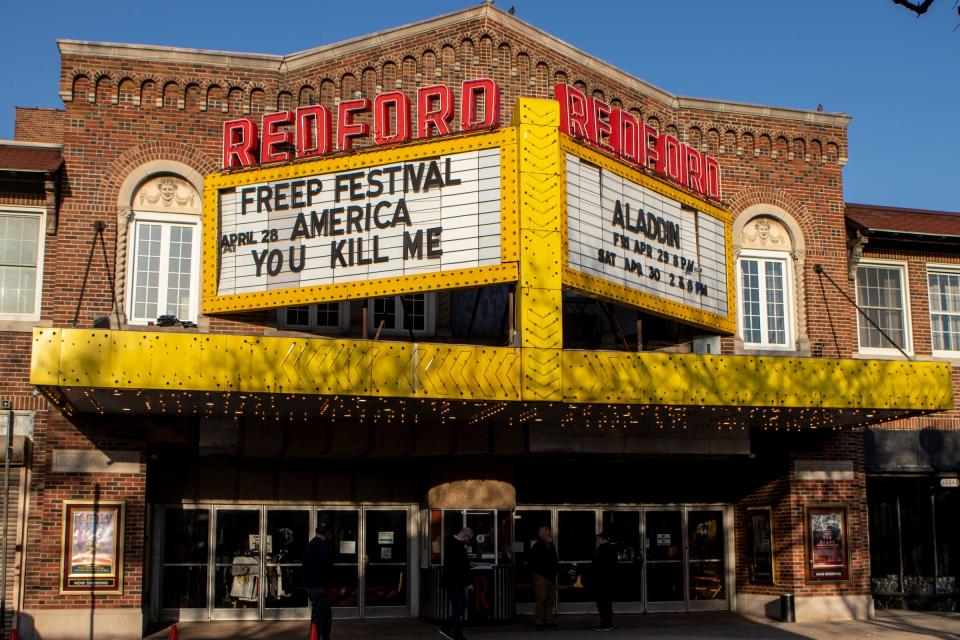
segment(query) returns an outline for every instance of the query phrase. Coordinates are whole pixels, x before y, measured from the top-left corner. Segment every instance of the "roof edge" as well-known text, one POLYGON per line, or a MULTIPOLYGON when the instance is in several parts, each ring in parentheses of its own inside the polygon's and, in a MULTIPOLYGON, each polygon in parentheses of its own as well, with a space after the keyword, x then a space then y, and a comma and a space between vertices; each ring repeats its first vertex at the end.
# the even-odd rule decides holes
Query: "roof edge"
POLYGON ((876 210, 893 213, 895 212, 906 213, 913 213, 939 215, 956 216, 960 216, 960 211, 931 210, 890 206, 886 205, 875 205, 859 203, 845 202, 846 207, 876 210))
POLYGON ((59 39, 57 43, 61 55, 86 55, 121 59, 144 58, 158 61, 221 66, 244 66, 249 68, 294 71, 307 65, 389 43, 412 34, 475 19, 486 18, 527 35, 568 57, 580 60, 582 64, 674 109, 691 109, 790 120, 812 124, 846 127, 852 119, 848 114, 826 112, 676 95, 642 80, 605 61, 584 52, 563 40, 484 1, 474 6, 377 32, 285 55, 247 53, 190 48, 59 39))
POLYGON ((551 47, 568 57, 579 58, 583 64, 611 77, 624 84, 635 89, 645 96, 656 99, 678 109, 693 109, 804 121, 804 122, 846 127, 852 119, 850 115, 843 113, 817 111, 696 97, 680 96, 640 79, 612 64, 585 52, 565 41, 519 18, 491 5, 484 5, 490 16, 503 25, 510 21, 512 26, 526 32, 541 41, 545 39, 551 41, 557 47, 551 47))
POLYGON ((34 142, 30 141, 21 141, 0 139, 0 146, 38 147, 41 148, 58 149, 63 150, 64 145, 60 143, 34 142))
POLYGON ((254 68, 264 68, 276 70, 284 60, 284 56, 271 54, 262 54, 154 45, 134 44, 58 39, 57 44, 61 55, 88 55, 100 57, 123 59, 147 59, 166 62, 205 64, 220 66, 244 66, 254 68))

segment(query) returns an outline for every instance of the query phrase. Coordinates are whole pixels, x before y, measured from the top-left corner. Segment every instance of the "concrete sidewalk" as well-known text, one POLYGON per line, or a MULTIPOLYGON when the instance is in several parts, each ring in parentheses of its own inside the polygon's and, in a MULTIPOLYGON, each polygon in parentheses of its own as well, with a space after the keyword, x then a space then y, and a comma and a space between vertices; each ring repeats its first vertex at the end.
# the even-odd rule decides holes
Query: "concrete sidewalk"
MULTIPOLYGON (((788 624, 726 612, 672 614, 622 615, 615 618, 616 630, 606 633, 594 632, 590 628, 596 619, 586 616, 561 616, 558 629, 542 630, 534 628, 529 618, 521 617, 507 625, 464 629, 469 640, 571 640, 583 638, 663 640, 672 639, 701 640, 724 639, 801 640, 880 640, 909 639, 960 640, 960 613, 880 611, 876 620, 788 624)), ((306 621, 276 621, 272 622, 224 622, 182 623, 177 626, 181 640, 307 640, 308 628, 306 621)), ((379 640, 416 640, 439 638, 436 626, 419 620, 334 620, 333 639, 369 638, 379 640)), ((151 640, 168 639, 170 626, 166 626, 147 636, 151 640)))

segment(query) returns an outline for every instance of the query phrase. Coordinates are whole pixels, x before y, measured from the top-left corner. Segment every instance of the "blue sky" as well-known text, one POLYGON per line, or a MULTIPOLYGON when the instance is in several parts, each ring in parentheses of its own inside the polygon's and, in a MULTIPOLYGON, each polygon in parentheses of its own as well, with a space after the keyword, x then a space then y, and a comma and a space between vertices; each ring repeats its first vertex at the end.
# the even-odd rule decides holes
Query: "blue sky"
MULTIPOLYGON (((811 109, 822 103, 827 111, 850 113, 850 160, 843 173, 847 201, 933 209, 960 211, 957 187, 960 140, 960 79, 957 69, 960 33, 954 0, 936 0, 930 11, 920 18, 886 0, 722 0, 620 1, 612 0, 496 0, 500 8, 514 6, 520 18, 652 84, 681 95, 811 109)), ((2 9, 4 32, 0 47, 0 138, 12 138, 14 105, 59 107, 57 38, 151 44, 285 54, 412 22, 472 5, 468 0, 403 2, 375 0, 292 2, 286 3, 200 0, 139 3, 101 0, 44 2, 9 0, 2 9)))

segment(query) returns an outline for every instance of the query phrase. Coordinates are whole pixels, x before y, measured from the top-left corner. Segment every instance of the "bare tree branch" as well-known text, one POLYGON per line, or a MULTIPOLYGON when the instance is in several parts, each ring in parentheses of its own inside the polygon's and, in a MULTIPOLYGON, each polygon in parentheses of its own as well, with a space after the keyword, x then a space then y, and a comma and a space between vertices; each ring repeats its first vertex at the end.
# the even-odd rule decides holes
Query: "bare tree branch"
POLYGON ((925 14, 934 1, 935 0, 924 0, 916 2, 911 2, 908 0, 891 0, 896 5, 902 6, 915 13, 919 16, 925 14))

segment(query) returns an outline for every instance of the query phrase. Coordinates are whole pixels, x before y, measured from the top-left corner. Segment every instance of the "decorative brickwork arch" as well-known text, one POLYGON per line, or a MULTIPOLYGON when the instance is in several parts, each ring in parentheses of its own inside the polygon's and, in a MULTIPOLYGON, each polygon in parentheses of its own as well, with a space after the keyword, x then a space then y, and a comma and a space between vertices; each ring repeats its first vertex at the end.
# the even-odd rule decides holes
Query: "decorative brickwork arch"
POLYGON ((116 238, 114 275, 117 304, 122 323, 126 324, 126 280, 128 244, 128 230, 132 202, 140 186, 152 178, 162 175, 175 176, 187 182, 198 194, 202 194, 204 176, 219 169, 216 160, 202 153, 192 146, 174 142, 160 140, 148 142, 128 150, 116 159, 104 173, 105 177, 96 196, 96 202, 105 212, 113 209, 116 213, 116 238))
MULTIPOLYGON (((730 203, 730 208, 735 214, 733 229, 734 257, 738 261, 742 248, 742 239, 748 224, 762 218, 769 218, 783 227, 789 235, 787 244, 792 262, 794 299, 795 350, 800 354, 809 355, 810 349, 807 327, 805 273, 806 237, 814 231, 810 228, 808 212, 805 207, 784 191, 776 189, 756 187, 739 192, 730 203)), ((746 353, 739 328, 734 341, 735 353, 746 353)))

